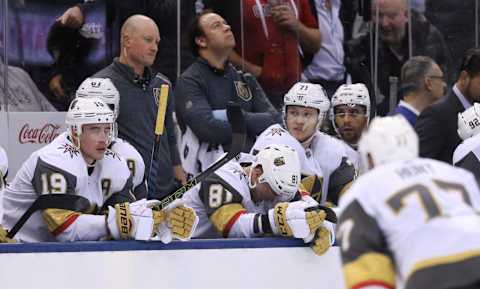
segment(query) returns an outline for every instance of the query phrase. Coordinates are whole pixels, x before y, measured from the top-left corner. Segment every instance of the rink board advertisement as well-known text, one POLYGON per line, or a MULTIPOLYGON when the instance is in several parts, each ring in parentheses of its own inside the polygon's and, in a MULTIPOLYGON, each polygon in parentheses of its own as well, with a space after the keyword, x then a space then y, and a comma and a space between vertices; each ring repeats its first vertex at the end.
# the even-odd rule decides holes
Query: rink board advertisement
POLYGON ((52 289, 60 288, 79 289, 107 289, 111 288, 122 289, 178 289, 204 288, 209 289, 251 289, 255 288, 296 289, 322 288, 329 289, 345 288, 341 270, 339 247, 334 247, 322 256, 317 256, 299 240, 266 238, 264 239, 232 240, 197 240, 186 242, 174 242, 168 245, 157 242, 126 241, 122 242, 92 242, 61 244, 26 244, 16 245, 4 244, 0 245, 0 277, 2 289, 19 288, 52 289))
POLYGON ((65 112, 10 112, 8 113, 0 113, 0 130, 2 133, 2 137, 0 140, 0 145, 6 149, 9 160, 9 174, 8 179, 11 181, 22 164, 29 156, 32 152, 48 144, 57 136, 61 133, 66 130, 65 119, 65 112), (6 139, 4 132, 8 132, 6 139))

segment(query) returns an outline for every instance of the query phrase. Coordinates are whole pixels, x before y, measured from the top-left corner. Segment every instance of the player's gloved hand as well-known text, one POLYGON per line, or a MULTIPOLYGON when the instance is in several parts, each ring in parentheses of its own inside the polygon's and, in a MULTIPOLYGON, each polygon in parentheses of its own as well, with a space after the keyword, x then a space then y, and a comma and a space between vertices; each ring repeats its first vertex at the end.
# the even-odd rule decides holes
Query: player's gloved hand
POLYGON ((273 233, 287 237, 306 238, 312 235, 323 222, 326 216, 325 212, 321 210, 313 211, 305 211, 305 209, 315 206, 311 203, 303 201, 296 201, 294 202, 286 202, 278 203, 275 207, 269 211, 269 218, 273 233))
POLYGON ((314 237, 311 243, 310 242, 310 246, 317 256, 318 255, 322 255, 329 249, 332 244, 332 240, 330 232, 326 227, 322 226, 320 226, 315 232, 314 237))
POLYGON ((199 221, 199 219, 194 210, 184 204, 183 200, 178 199, 160 211, 154 211, 155 229, 156 227, 157 238, 164 243, 167 244, 171 242, 173 238, 185 241, 190 239, 199 221))
POLYGON ((0 243, 15 243, 15 240, 11 239, 7 237, 7 232, 0 224, 0 243))
POLYGON ((127 202, 116 204, 114 207, 110 206, 108 207, 107 226, 111 236, 116 240, 125 240, 129 239, 142 240, 149 240, 153 234, 154 222, 153 215, 151 207, 159 203, 156 201, 147 201, 146 198, 132 203, 127 202))

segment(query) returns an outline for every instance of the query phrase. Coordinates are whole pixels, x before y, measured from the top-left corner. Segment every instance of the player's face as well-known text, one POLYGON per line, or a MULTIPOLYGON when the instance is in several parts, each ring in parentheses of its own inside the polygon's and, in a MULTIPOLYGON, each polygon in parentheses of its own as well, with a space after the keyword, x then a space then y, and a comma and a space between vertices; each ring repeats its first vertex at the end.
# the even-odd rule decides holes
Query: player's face
POLYGON ((199 45, 210 50, 221 51, 228 51, 232 50, 235 46, 235 39, 230 27, 227 23, 222 17, 217 14, 213 13, 209 13, 201 17, 199 24, 204 32, 204 36, 199 37, 199 45))
POLYGON ((141 29, 136 29, 135 33, 131 33, 130 37, 130 41, 128 43, 127 53, 131 61, 139 65, 144 67, 151 66, 154 62, 157 53, 160 40, 160 35, 157 27, 153 22, 147 21, 141 29))
POLYGON ((258 183, 259 177, 263 174, 263 170, 261 166, 257 166, 256 168, 253 168, 251 183, 256 184, 255 188, 251 190, 251 194, 253 202, 270 201, 274 200, 277 196, 276 194, 268 183, 258 183))
POLYGON ((95 160, 99 160, 103 158, 108 145, 111 132, 111 124, 87 124, 82 126, 82 133, 80 137, 80 149, 86 161, 90 164, 95 160))
POLYGON ((465 97, 473 102, 480 102, 480 74, 473 76, 467 76, 466 82, 465 97))
POLYGON ((377 0, 372 3, 373 7, 373 11, 372 16, 374 20, 379 26, 380 36, 382 40, 389 44, 399 44, 402 40, 405 34, 405 26, 408 21, 407 12, 405 5, 405 0, 377 0), (376 19, 376 1, 378 4, 378 19, 376 19))
POLYGON ((365 127, 367 123, 368 117, 367 118, 365 107, 358 105, 339 105, 334 108, 335 122, 339 132, 341 138, 346 142, 352 145, 358 143, 361 134, 365 127))
POLYGON ((318 117, 318 110, 314 108, 310 108, 298 106, 288 106, 286 116, 286 123, 287 129, 292 136, 299 141, 302 142, 306 140, 314 134, 317 129, 318 117))

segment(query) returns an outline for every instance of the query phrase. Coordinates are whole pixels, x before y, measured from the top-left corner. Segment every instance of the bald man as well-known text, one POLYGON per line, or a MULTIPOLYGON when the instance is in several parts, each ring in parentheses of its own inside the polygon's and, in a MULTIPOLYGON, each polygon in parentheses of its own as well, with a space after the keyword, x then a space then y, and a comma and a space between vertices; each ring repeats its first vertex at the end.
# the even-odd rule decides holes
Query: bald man
MULTIPOLYGON (((421 14, 411 10, 411 22, 409 22, 407 0, 373 0, 372 5, 372 16, 374 23, 378 24, 379 38, 378 44, 371 50, 370 34, 366 33, 359 37, 348 42, 347 47, 347 67, 352 76, 354 82, 366 82, 365 77, 371 75, 370 71, 374 69, 371 65, 371 51, 378 51, 378 58, 377 69, 379 93, 376 97, 377 103, 377 115, 386 115, 390 109, 390 91, 397 91, 402 65, 412 56, 422 55, 431 57, 446 74, 448 80, 452 71, 449 71, 450 61, 450 54, 442 34, 421 14), (409 25, 411 25, 412 31, 411 44, 408 37, 409 25)), ((371 37, 376 38, 373 32, 371 37)))
POLYGON ((174 106, 173 101, 173 95, 169 79, 160 73, 155 73, 149 68, 154 62, 160 40, 159 29, 153 20, 143 15, 133 15, 126 20, 121 29, 120 58, 115 58, 112 64, 98 72, 94 77, 110 78, 120 93, 120 112, 117 120, 119 137, 125 139, 139 151, 145 163, 145 176, 147 180, 149 198, 160 198, 171 192, 182 183, 186 183, 186 175, 182 168, 174 134, 173 113, 174 106), (160 88, 162 84, 170 85, 165 124, 165 132, 160 138, 157 154, 153 155, 155 140, 154 132, 156 121, 160 88))

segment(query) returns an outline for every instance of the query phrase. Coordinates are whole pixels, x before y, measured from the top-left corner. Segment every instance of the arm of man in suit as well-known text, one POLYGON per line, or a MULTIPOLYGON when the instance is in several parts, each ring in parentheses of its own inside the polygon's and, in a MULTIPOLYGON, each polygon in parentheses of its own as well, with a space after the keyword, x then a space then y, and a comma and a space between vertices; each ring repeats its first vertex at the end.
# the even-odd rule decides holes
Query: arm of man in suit
POLYGON ((442 127, 442 123, 438 116, 439 112, 432 107, 428 107, 421 113, 416 123, 415 128, 419 138, 419 142, 420 156, 424 157, 437 159, 439 156, 445 143, 445 138, 444 131, 445 131, 442 127))

